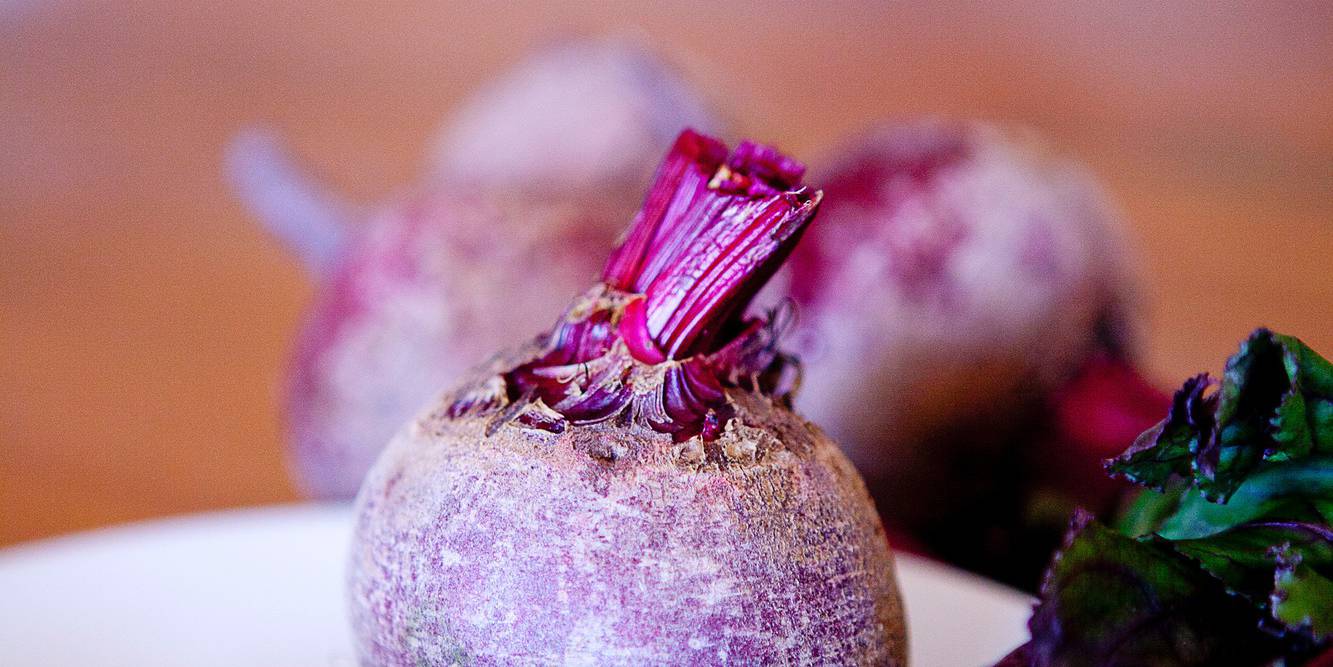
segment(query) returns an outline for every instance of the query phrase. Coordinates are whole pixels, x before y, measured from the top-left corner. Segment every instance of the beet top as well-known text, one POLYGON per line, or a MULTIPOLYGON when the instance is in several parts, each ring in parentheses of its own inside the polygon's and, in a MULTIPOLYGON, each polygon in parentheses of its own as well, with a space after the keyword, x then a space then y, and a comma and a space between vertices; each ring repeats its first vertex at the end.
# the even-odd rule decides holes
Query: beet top
POLYGON ((624 241, 607 262, 600 284, 576 301, 556 327, 537 342, 540 352, 501 371, 462 395, 448 408, 451 416, 490 414, 492 432, 510 420, 559 433, 571 425, 593 424, 622 416, 683 440, 700 434, 706 442, 716 439, 730 417, 724 387, 745 387, 781 399, 789 392, 793 360, 776 351, 780 319, 745 318, 743 314, 753 296, 775 272, 812 219, 823 194, 799 185, 805 167, 771 148, 746 142, 732 154, 715 139, 687 130, 681 134, 656 175, 655 182, 624 241))

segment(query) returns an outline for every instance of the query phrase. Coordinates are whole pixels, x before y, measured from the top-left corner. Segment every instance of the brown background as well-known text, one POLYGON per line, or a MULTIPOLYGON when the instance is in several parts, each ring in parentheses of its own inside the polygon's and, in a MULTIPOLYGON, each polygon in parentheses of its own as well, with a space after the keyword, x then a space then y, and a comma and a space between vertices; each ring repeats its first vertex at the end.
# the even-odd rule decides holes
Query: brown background
POLYGON ((1333 351, 1333 277, 1333 6, 1326 2, 1256 7, 1134 2, 1098 9, 1071 9, 1055 1, 940 8, 927 3, 807 3, 559 4, 528 2, 467 7, 451 3, 265 2, 187 3, 162 0, 110 3, 10 0, 0 3, 0 544, 149 516, 290 499, 272 399, 289 337, 311 288, 293 262, 251 226, 220 180, 220 146, 242 122, 267 119, 286 131, 306 160, 352 196, 370 201, 415 177, 426 138, 459 98, 535 45, 562 35, 637 32, 667 52, 683 58, 739 129, 806 157, 877 118, 935 113, 1008 119, 1035 125, 1094 167, 1118 197, 1132 222, 1151 288, 1149 370, 1164 384, 1219 364, 1251 327, 1263 323, 1299 335, 1326 353, 1333 351))

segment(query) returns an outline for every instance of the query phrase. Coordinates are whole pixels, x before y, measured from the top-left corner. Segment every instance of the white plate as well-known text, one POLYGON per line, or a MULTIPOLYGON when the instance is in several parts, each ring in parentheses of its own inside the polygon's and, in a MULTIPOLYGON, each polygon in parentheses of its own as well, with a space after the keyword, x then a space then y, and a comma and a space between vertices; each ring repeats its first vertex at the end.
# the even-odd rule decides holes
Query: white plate
MULTIPOLYGON (((354 666, 343 597, 343 563, 350 531, 350 513, 346 505, 297 505, 185 517, 103 530, 0 550, 0 665, 94 665, 146 667, 168 665, 354 666)), ((911 556, 901 556, 897 564, 908 613, 913 664, 920 667, 988 665, 1025 639, 1030 600, 1021 594, 979 578, 911 556)))

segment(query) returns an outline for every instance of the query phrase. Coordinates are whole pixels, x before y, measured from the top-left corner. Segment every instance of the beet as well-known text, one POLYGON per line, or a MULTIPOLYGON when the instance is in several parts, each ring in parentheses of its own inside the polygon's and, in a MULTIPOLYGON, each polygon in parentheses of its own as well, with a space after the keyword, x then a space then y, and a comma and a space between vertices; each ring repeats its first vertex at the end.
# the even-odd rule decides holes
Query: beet
POLYGON ((1017 401, 1040 395, 1069 379, 1111 337, 1122 350, 1130 346, 1133 287, 1118 222, 1082 169, 1044 154, 1032 138, 978 123, 929 122, 878 131, 842 154, 847 156, 824 175, 828 200, 822 213, 826 224, 815 228, 793 257, 791 294, 801 308, 803 358, 807 364, 800 408, 842 440, 854 461, 871 473, 888 473, 901 463, 902 448, 973 414, 1008 415, 1017 401), (849 393, 847 382, 872 382, 849 393))
MULTIPOLYGON (((1084 168, 1054 154, 1030 134, 979 122, 926 121, 881 128, 853 142, 823 174, 827 198, 821 222, 793 254, 785 290, 798 306, 800 327, 792 339, 806 366, 798 409, 829 430, 862 472, 890 522, 919 538, 936 554, 1009 580, 999 554, 1022 550, 1026 539, 1004 526, 1027 521, 1045 500, 1038 477, 1072 469, 1097 478, 1106 441, 1146 427, 1163 399, 1134 369, 1139 312, 1133 263, 1120 221, 1084 168), (1110 427, 1116 432, 1073 432, 1051 416, 1061 412, 1092 420, 1087 431, 1110 427), (1105 413, 1130 419, 1127 426, 1096 418, 1105 413), (1146 403, 1147 409, 1121 410, 1126 403, 1146 403), (1083 384, 1066 392, 1075 378, 1083 384)), ((1102 483, 1075 490, 1074 500, 1088 507, 1103 507, 1116 487, 1102 483)), ((1035 578, 1049 549, 1043 544, 1023 567, 1035 578)), ((1058 516, 1049 539, 1058 539, 1066 517, 1058 516)))
POLYGON ((579 293, 613 239, 607 215, 570 205, 541 206, 476 195, 447 196, 438 192, 389 205, 361 227, 338 265, 326 276, 315 305, 299 335, 289 371, 284 403, 294 473, 308 494, 328 498, 350 498, 389 437, 446 383, 457 379, 493 352, 494 346, 519 344, 530 331, 547 326, 561 314, 558 304, 579 293), (562 249, 558 257, 550 257, 552 247, 562 249), (497 232, 505 234, 505 243, 497 242, 497 232))
POLYGON ((438 664, 904 664, 906 639, 887 538, 861 479, 830 439, 788 408, 796 361, 778 350, 781 322, 745 313, 748 302, 786 257, 811 221, 823 195, 800 184, 803 166, 769 148, 745 142, 731 154, 717 140, 685 131, 666 158, 630 231, 605 267, 601 284, 577 298, 554 328, 514 352, 499 355, 401 430, 370 472, 360 492, 349 582, 353 622, 363 663, 379 665, 438 664))
POLYGON ((712 131, 718 125, 709 107, 676 69, 629 39, 563 41, 535 54, 467 99, 437 138, 430 171, 438 180, 490 189, 518 187, 548 195, 606 198, 628 196, 636 204, 651 176, 661 146, 668 144, 686 126, 712 131))

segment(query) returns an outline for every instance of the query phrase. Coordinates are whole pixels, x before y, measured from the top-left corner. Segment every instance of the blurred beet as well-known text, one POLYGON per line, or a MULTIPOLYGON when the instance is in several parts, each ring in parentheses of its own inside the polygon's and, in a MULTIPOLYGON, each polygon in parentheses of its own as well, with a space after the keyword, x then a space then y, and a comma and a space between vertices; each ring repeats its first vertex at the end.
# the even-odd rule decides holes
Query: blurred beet
MULTIPOLYGON (((827 185, 824 212, 792 259, 787 288, 802 314, 793 342, 806 363, 797 409, 832 433, 867 478, 884 514, 921 539, 929 550, 1003 576, 1007 558, 1023 548, 1014 528, 1034 512, 1055 514, 1028 456, 1043 448, 1050 450, 1044 465, 1098 475, 1102 449, 1063 449, 1053 444, 1057 427, 1078 431, 1078 442, 1127 444, 1158 412, 1105 413, 1098 400, 1114 405, 1137 399, 1106 395, 1095 387, 1102 373, 1132 368, 1137 317, 1134 276, 1121 222, 1082 167, 1059 158, 1029 134, 982 123, 929 121, 877 130, 839 153, 835 164, 818 176, 827 185), (1084 403, 1063 403, 1066 412, 1051 414, 1063 390, 1082 377, 1084 403), (1079 423, 1057 424, 1060 414, 1079 423)), ((1039 572, 1047 548, 1030 569, 1039 572)))
POLYGON ((357 213, 302 175, 271 134, 251 132, 240 135, 232 148, 232 169, 248 202, 268 228, 302 258, 317 281, 316 295, 297 340, 284 387, 283 408, 294 475, 303 492, 322 498, 350 498, 393 432, 441 387, 490 354, 494 345, 518 343, 528 331, 546 326, 561 314, 560 304, 584 288, 623 223, 622 213, 586 202, 538 203, 535 199, 493 194, 471 188, 435 188, 391 201, 354 224, 357 213), (545 265, 539 276, 532 267, 545 265))
POLYGON ((437 179, 491 189, 516 188, 567 197, 571 192, 584 197, 629 197, 634 203, 626 214, 631 216, 649 181, 659 153, 686 127, 712 132, 718 128, 702 98, 690 88, 676 70, 631 41, 610 39, 566 42, 532 56, 467 100, 437 138, 432 170, 437 179))
POLYGON ((241 196, 264 225, 299 256, 318 282, 318 293, 298 341, 285 391, 284 408, 295 475, 303 490, 316 497, 349 498, 394 431, 439 390, 487 355, 555 322, 564 304, 587 284, 639 204, 656 157, 685 124, 711 125, 696 98, 668 67, 626 41, 571 42, 537 54, 463 104, 454 121, 446 125, 431 177, 411 194, 375 208, 369 217, 307 176, 270 131, 243 131, 231 145, 228 167, 241 196))
POLYGON ((432 194, 391 204, 365 224, 321 288, 297 344, 285 394, 288 432, 298 479, 307 492, 318 497, 351 497, 389 437, 447 382, 486 358, 496 345, 515 345, 533 330, 548 326, 560 315, 563 303, 582 290, 615 238, 611 230, 623 221, 572 205, 541 207, 481 196, 432 194))

